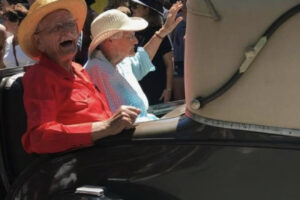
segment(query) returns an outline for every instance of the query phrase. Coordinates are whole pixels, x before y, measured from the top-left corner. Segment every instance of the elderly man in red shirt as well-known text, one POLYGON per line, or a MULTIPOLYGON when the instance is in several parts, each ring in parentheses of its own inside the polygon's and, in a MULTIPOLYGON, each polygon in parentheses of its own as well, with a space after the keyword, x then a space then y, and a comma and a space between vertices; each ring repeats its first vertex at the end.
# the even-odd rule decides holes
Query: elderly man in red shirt
POLYGON ((77 50, 77 39, 83 26, 87 10, 86 5, 84 0, 37 0, 31 7, 27 16, 20 25, 18 35, 20 46, 26 54, 38 62, 37 64, 28 68, 23 78, 24 94, 24 104, 27 115, 27 131, 23 136, 22 141, 25 151, 29 153, 47 153, 58 152, 80 147, 92 145, 94 141, 104 137, 120 133, 123 129, 131 127, 139 114, 140 110, 134 107, 126 106, 122 106, 112 115, 109 109, 105 97, 94 87, 84 69, 78 64, 71 61, 77 50))

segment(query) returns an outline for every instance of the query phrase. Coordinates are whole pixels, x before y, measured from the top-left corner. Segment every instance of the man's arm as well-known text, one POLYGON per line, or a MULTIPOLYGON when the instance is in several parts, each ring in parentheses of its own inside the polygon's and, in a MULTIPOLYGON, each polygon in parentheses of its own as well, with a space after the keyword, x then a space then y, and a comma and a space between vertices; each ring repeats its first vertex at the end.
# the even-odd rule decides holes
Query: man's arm
MULTIPOLYGON (((130 107, 121 107, 111 118, 104 117, 102 121, 95 122, 96 120, 90 122, 83 118, 81 123, 72 123, 72 121, 81 121, 77 118, 85 115, 76 115, 76 112, 82 112, 79 107, 70 108, 75 110, 72 119, 64 119, 64 121, 69 123, 64 124, 57 121, 58 113, 61 106, 57 105, 57 92, 52 76, 42 77, 35 73, 29 73, 23 77, 24 95, 24 104, 27 115, 27 132, 22 136, 22 141, 25 151, 29 153, 50 153, 66 151, 67 150, 92 145, 94 141, 109 135, 114 135, 133 124, 140 110, 130 107)), ((67 105, 63 105, 64 109, 67 105)), ((104 113, 99 113, 100 116, 104 113)), ((101 119, 97 117, 94 119, 101 119)))
POLYGON ((29 153, 35 152, 36 153, 52 153, 65 151, 71 149, 88 146, 92 145, 94 141, 108 136, 115 135, 119 133, 124 129, 132 127, 137 117, 140 112, 140 110, 136 108, 128 106, 121 106, 116 113, 113 114, 113 116, 106 120, 96 122, 77 124, 66 125, 55 121, 46 122, 41 124, 37 127, 28 130, 22 139, 25 150, 29 153))
POLYGON ((115 135, 121 132, 122 130, 127 129, 132 127, 140 112, 140 110, 134 107, 130 106, 121 106, 113 115, 112 117, 107 120, 99 122, 92 123, 92 131, 91 136, 93 140, 94 141, 109 136, 115 135))

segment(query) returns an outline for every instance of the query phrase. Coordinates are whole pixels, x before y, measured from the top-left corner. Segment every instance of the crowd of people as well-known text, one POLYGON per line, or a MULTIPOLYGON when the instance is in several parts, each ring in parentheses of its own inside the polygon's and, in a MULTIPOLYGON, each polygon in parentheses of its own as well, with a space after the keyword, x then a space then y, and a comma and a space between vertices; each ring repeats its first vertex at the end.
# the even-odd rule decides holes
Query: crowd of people
POLYGON ((108 1, 107 7, 99 14, 90 7, 96 0, 39 0, 24 2, 9 2, 2 0, 2 26, 0 26, 0 42, 3 41, 1 52, 1 68, 9 68, 21 66, 26 66, 26 72, 23 78, 24 96, 24 104, 27 115, 27 130, 22 139, 25 151, 29 153, 47 153, 64 151, 69 149, 92 145, 94 141, 104 137, 117 134, 124 130, 132 127, 136 121, 157 120, 156 116, 147 112, 148 106, 150 105, 184 98, 183 74, 184 44, 186 10, 185 1, 168 2, 173 6, 169 7, 161 0, 129 0, 108 1))

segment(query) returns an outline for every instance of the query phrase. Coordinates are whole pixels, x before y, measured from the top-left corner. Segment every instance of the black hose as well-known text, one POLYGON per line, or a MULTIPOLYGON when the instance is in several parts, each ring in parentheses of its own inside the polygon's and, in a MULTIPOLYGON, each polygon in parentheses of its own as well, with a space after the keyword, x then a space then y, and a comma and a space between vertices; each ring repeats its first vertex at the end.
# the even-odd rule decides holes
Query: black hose
MULTIPOLYGON (((203 106, 217 98, 223 94, 233 86, 240 78, 244 73, 241 73, 239 68, 230 79, 223 85, 217 90, 208 96, 206 97, 200 97, 196 98, 196 102, 197 100, 199 104, 198 108, 201 109, 203 106)), ((268 40, 279 27, 289 19, 299 12, 300 10, 300 3, 287 11, 274 21, 268 28, 261 37, 266 37, 267 39, 268 40)))

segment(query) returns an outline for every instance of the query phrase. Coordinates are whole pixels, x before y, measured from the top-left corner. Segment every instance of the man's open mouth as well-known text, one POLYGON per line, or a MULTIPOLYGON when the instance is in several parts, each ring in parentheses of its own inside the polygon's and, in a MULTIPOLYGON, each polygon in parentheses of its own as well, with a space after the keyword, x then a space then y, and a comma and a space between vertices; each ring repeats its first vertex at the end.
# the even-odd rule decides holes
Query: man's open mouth
POLYGON ((71 40, 66 40, 61 42, 60 45, 61 54, 62 53, 73 53, 77 51, 77 46, 75 41, 77 40, 73 40, 69 39, 71 40))
POLYGON ((67 40, 62 42, 61 41, 60 45, 65 48, 65 47, 69 47, 74 45, 74 41, 72 40, 67 40))

